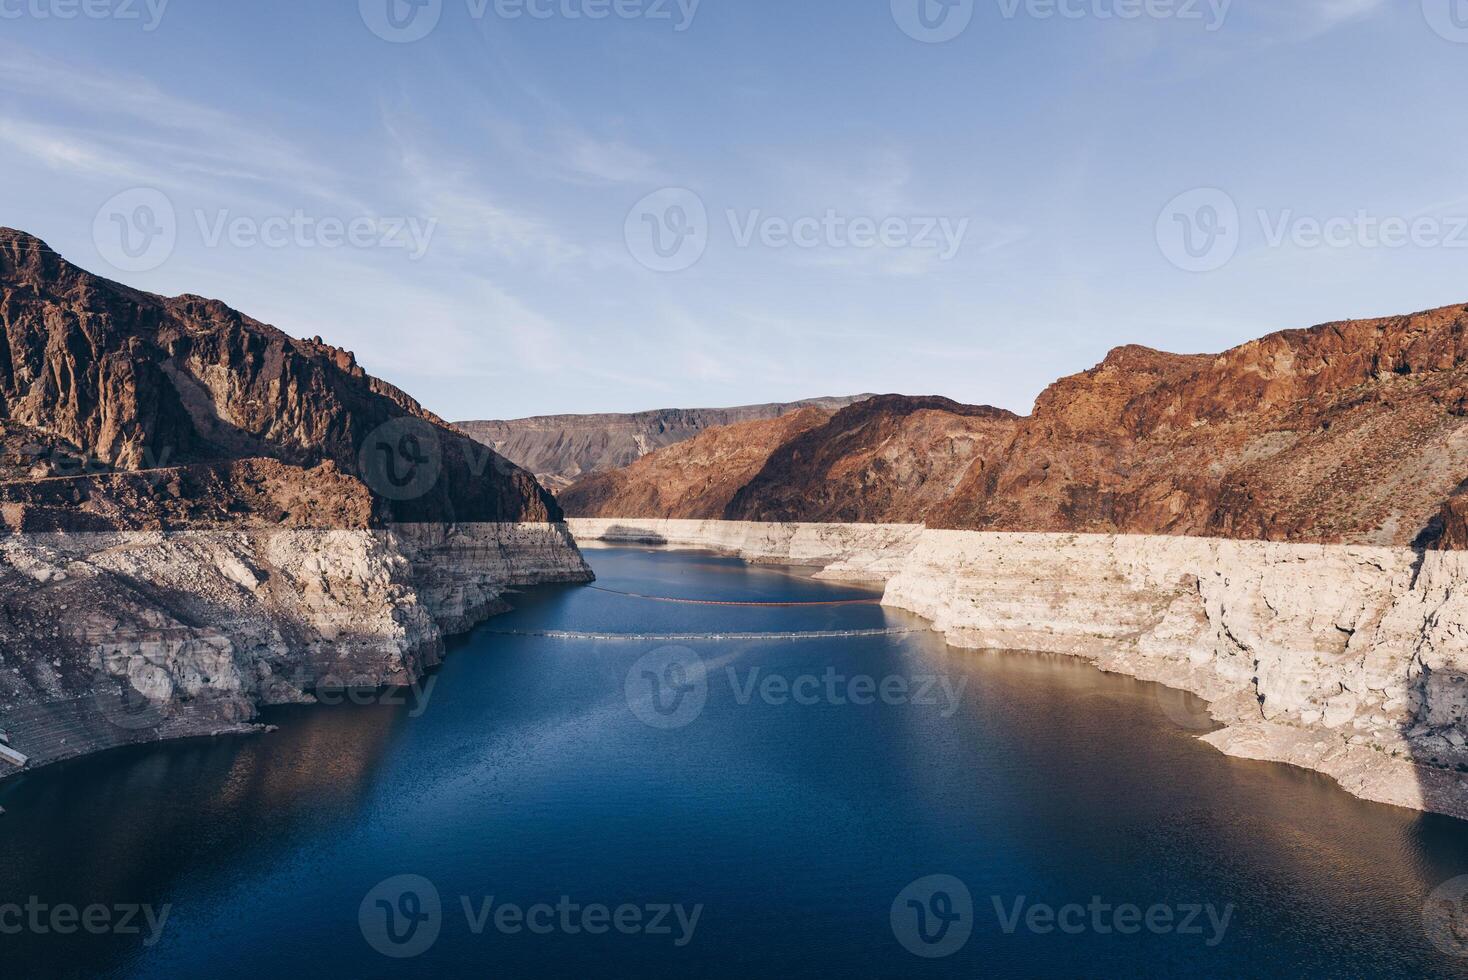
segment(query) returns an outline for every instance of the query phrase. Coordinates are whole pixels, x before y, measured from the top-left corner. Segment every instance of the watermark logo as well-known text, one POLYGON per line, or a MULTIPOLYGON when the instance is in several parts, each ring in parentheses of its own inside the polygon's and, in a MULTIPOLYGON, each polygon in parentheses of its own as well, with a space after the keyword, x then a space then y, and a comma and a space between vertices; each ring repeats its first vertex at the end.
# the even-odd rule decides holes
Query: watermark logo
POLYGON ((680 272, 692 267, 702 258, 708 246, 710 226, 706 206, 697 194, 687 188, 666 188, 648 195, 634 205, 625 220, 624 235, 629 252, 640 264, 654 272, 680 272))
POLYGON ((155 665, 145 664, 130 670, 124 668, 120 676, 111 672, 105 663, 94 675, 92 687, 92 701, 99 713, 114 727, 122 731, 135 732, 155 730, 167 720, 169 705, 174 685, 167 671, 155 665))
POLYGON ((1449 880, 1433 891, 1424 907, 1423 916, 1424 925, 1428 938, 1437 949, 1450 956, 1468 958, 1468 874, 1449 880))
POLYGON ((393 43, 410 43, 423 39, 437 27, 443 11, 443 0, 359 0, 359 9, 363 21, 371 32, 383 40, 393 43))
POLYGON ((1172 721, 1185 730, 1196 733, 1206 733, 1215 731, 1222 726, 1212 718, 1208 702, 1189 692, 1160 685, 1154 685, 1154 698, 1164 714, 1172 721))
POLYGON ((974 14, 975 0, 891 0, 891 10, 893 18, 902 31, 915 40, 925 43, 942 43, 952 40, 962 34, 969 26, 974 14))
POLYGON ((695 652, 685 647, 670 646, 660 648, 640 658, 627 673, 624 686, 626 700, 633 714, 641 721, 651 727, 666 730, 681 729, 697 719, 706 705, 708 694, 708 678, 706 665, 695 652))
POLYGON ((360 477, 375 493, 389 500, 402 501, 417 499, 428 493, 438 481, 442 468, 442 446, 436 427, 423 420, 405 416, 388 421, 371 432, 361 446, 358 459, 360 477))
POLYGON ((366 941, 374 950, 389 958, 404 959, 419 956, 432 947, 439 937, 443 922, 442 906, 437 887, 421 875, 405 874, 384 880, 367 893, 359 907, 359 926, 366 941))
POLYGON ((154 32, 160 26, 170 0, 0 0, 0 20, 18 20, 22 19, 71 21, 76 19, 130 21, 140 23, 144 32, 154 32))
POLYGON ((1164 207, 1156 222, 1156 240, 1163 254, 1174 266, 1185 271, 1199 273, 1215 271, 1230 262, 1239 248, 1241 237, 1241 222, 1238 206, 1230 195, 1216 188, 1200 188, 1178 195, 1164 207))
POLYGON ((1401 215, 1375 213, 1363 208, 1353 213, 1321 216, 1297 213, 1294 209, 1256 209, 1246 223, 1234 198, 1217 188, 1201 188, 1179 195, 1163 209, 1156 226, 1157 241, 1164 256, 1177 268, 1190 272, 1212 272, 1228 264, 1237 254, 1245 225, 1257 220, 1259 241, 1268 249, 1333 250, 1468 249, 1468 214, 1444 215, 1421 214, 1401 215))
POLYGON ((172 255, 177 243, 178 227, 176 212, 170 198, 154 188, 134 188, 119 193, 104 203, 95 216, 93 227, 93 240, 102 258, 120 271, 135 273, 152 271, 162 266, 172 255))
POLYGON ((898 895, 890 908, 890 923, 895 937, 902 946, 916 956, 932 959, 950 956, 961 950, 968 942, 974 926, 974 909, 971 895, 965 883, 953 876, 940 874, 924 877, 906 886, 898 895))
POLYGON ((1422 12, 1429 26, 1440 36, 1449 41, 1468 44, 1468 0, 1422 0, 1422 12))

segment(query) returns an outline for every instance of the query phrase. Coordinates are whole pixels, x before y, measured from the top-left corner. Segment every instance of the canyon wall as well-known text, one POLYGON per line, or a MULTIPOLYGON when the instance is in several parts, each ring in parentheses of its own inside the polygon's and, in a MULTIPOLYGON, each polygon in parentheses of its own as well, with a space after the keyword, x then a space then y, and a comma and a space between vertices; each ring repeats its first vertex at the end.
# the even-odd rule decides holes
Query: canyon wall
POLYGON ((33 236, 0 227, 0 728, 13 752, 38 765, 122 744, 213 732, 249 730, 261 705, 307 700, 324 687, 411 684, 441 657, 444 635, 465 631, 505 606, 506 590, 534 583, 589 581, 593 576, 560 520, 560 508, 533 476, 467 437, 318 337, 303 340, 202 296, 155 296, 79 269, 33 236))
POLYGON ((1295 544, 1188 537, 973 532, 876 525, 763 525, 716 522, 572 519, 569 527, 581 540, 643 541, 732 551, 752 560, 826 565, 822 576, 885 578, 884 604, 923 615, 956 647, 1052 652, 1089 658, 1102 668, 1192 692, 1208 700, 1219 728, 1204 739, 1234 756, 1289 763, 1327 773, 1359 797, 1468 818, 1468 581, 1468 554, 1387 547, 1295 544))
POLYGON ((443 656, 444 636, 465 630, 505 606, 503 596, 512 587, 551 581, 588 581, 592 576, 563 525, 537 524, 406 525, 390 529, 264 529, 0 535, 0 590, 6 597, 0 628, 0 724, 32 767, 124 744, 196 735, 253 730, 257 710, 266 705, 312 701, 313 690, 413 684, 443 656))

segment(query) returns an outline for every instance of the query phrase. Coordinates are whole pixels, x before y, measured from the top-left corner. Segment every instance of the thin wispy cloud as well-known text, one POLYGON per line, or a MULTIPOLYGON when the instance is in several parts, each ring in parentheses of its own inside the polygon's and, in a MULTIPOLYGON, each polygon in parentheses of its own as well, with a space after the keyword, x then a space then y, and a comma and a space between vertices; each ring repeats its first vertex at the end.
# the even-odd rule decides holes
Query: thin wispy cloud
POLYGON ((345 191, 343 175, 270 131, 238 116, 164 92, 151 82, 126 72, 102 72, 74 63, 37 56, 14 45, 0 45, 0 93, 15 96, 0 113, 0 138, 16 152, 80 176, 190 191, 221 200, 241 195, 260 204, 274 198, 300 206, 305 197, 364 213, 368 210, 361 200, 345 191), (79 120, 69 126, 51 123, 62 112, 79 120))
POLYGON ((1466 50, 1434 32, 1413 0, 1234 0, 1218 30, 1175 19, 1026 18, 976 25, 944 46, 916 44, 879 5, 861 12, 833 1, 807 11, 758 2, 705 8, 695 29, 677 34, 654 22, 472 19, 446 5, 439 29, 414 44, 387 44, 343 6, 259 1, 269 16, 228 5, 177 7, 147 36, 124 24, 8 19, 0 59, 0 200, 4 222, 42 233, 76 259, 143 289, 211 294, 297 333, 325 335, 447 417, 485 417, 787 399, 842 389, 919 391, 1024 410, 1040 387, 1121 343, 1201 350, 1343 314, 1384 314, 1462 300, 1461 251, 1259 249, 1256 222, 1230 265, 1208 276, 1179 272, 1159 248, 1157 224, 1170 199, 1197 187, 1226 190, 1248 222, 1260 207, 1326 220, 1363 209, 1409 217, 1462 212, 1458 160, 1468 140, 1440 122, 1455 112, 1466 50), (195 210, 233 215, 408 216, 434 228, 426 249, 249 247, 200 235, 195 210), (936 248, 737 242, 728 211, 739 221, 906 218, 967 222, 960 248, 946 261, 936 248), (179 208, 178 248, 164 266, 138 275, 109 267, 92 234, 101 203, 136 186, 162 189, 179 208), (691 188, 707 207, 708 241, 691 266, 668 272, 639 252, 632 233, 654 227, 675 245, 686 225, 637 212, 642 202, 666 188, 691 188), (1370 51, 1417 100, 1387 112, 1379 81, 1361 67, 1370 51), (800 16, 816 16, 839 43, 812 46, 786 30, 800 16), (237 44, 199 44, 211 31, 237 44))

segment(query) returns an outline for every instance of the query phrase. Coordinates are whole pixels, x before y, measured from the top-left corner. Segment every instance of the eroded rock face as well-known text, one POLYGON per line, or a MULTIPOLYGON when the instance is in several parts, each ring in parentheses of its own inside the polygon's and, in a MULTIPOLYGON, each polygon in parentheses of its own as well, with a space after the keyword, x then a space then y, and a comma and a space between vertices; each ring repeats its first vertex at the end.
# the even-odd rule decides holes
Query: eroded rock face
POLYGON ((401 525, 392 529, 326 530, 256 527, 237 530, 77 533, 0 534, 0 723, 35 766, 127 743, 250 728, 259 706, 309 701, 314 691, 412 684, 440 660, 445 635, 465 630, 507 607, 503 595, 513 587, 552 581, 587 581, 592 576, 562 524, 401 525))
POLYGON ((0 352, 0 420, 43 436, 42 450, 52 450, 39 465, 54 465, 58 450, 82 455, 93 470, 134 471, 265 458, 309 470, 328 462, 369 484, 375 526, 396 522, 507 522, 559 520, 559 507, 529 474, 448 426, 402 392, 366 374, 352 354, 315 340, 298 340, 212 300, 188 295, 170 298, 144 293, 88 273, 65 261, 41 241, 17 231, 0 228, 0 327, 6 340, 0 352), (392 453, 406 434, 436 478, 402 495, 375 477, 376 449, 368 439, 390 423, 410 428, 390 432, 384 447, 392 453))
POLYGON ((689 519, 720 518, 739 521, 868 522, 917 521, 949 497, 970 470, 997 455, 1012 437, 1018 417, 998 409, 961 405, 948 399, 875 396, 832 413, 809 410, 772 422, 750 422, 707 431, 682 445, 654 453, 630 467, 584 480, 562 492, 560 499, 568 514, 580 517, 660 517, 689 519))
POLYGON ((1432 526, 1434 517, 1468 475, 1468 424, 1464 412, 1467 307, 1455 306, 1410 316, 1344 322, 1275 334, 1215 356, 1175 356, 1135 347, 1118 349, 1094 369, 1058 382, 1042 395, 1002 460, 984 474, 972 473, 948 504, 929 515, 932 526, 976 529, 1184 534, 1269 540, 1411 544, 1432 526))
POLYGON ((644 457, 626 468, 597 474, 578 482, 560 494, 559 501, 568 514, 587 516, 628 513, 640 516, 703 519, 723 517, 736 493, 759 474, 775 451, 799 435, 826 424, 833 413, 812 407, 770 420, 760 420, 712 428, 690 439, 644 457))
MULTIPOLYGON (((875 398, 839 412, 825 425, 798 433, 773 451, 759 473, 732 495, 723 516, 740 520, 922 522, 932 527, 1005 531, 1163 534, 1283 541, 1460 547, 1468 543, 1460 488, 1468 484, 1468 307, 1455 306, 1410 316, 1337 323, 1272 335, 1218 355, 1172 355, 1137 347, 1118 348, 1094 369, 1058 381, 1043 393, 1028 418, 931 399, 875 398)), ((655 492, 652 481, 663 472, 655 453, 647 467, 610 474, 592 487, 575 486, 564 495, 578 517, 707 517, 707 499, 690 492, 685 502, 655 492)), ((695 488, 715 480, 713 471, 701 478, 683 457, 678 484, 695 488)))

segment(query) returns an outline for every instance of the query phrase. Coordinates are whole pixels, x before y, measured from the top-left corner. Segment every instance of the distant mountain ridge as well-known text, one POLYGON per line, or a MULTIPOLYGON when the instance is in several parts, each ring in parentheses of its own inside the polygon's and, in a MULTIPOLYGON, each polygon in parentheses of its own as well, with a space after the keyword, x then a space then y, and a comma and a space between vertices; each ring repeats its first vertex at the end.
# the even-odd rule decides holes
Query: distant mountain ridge
POLYGON ((921 522, 938 529, 1184 535, 1261 540, 1450 548, 1468 548, 1468 306, 1457 305, 1403 316, 1344 321, 1279 332, 1218 354, 1176 355, 1137 346, 1117 347, 1097 367, 1052 383, 1027 417, 934 399, 880 396, 837 412, 827 420, 786 434, 740 426, 701 434, 698 442, 564 489, 558 498, 570 516, 614 518, 711 516, 760 521, 921 522), (742 447, 737 471, 743 482, 732 489, 720 446, 742 447))
POLYGON ((556 491, 583 477, 624 467, 653 451, 685 441, 710 428, 751 421, 775 419, 811 407, 831 412, 873 396, 867 395, 820 397, 785 403, 772 403, 722 408, 663 409, 621 414, 576 414, 544 416, 513 420, 468 421, 455 423, 457 428, 533 474, 546 486, 556 491))

